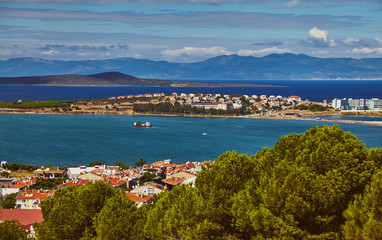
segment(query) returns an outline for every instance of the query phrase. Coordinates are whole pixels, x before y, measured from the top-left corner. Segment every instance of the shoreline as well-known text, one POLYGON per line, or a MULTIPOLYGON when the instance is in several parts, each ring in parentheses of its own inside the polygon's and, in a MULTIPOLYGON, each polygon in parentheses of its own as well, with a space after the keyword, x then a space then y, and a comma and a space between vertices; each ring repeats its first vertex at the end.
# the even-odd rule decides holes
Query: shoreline
MULTIPOLYGON (((140 113, 129 113, 125 111, 121 112, 113 111, 100 113, 94 112, 78 112, 66 113, 48 112, 26 111, 25 112, 19 111, 5 111, 0 108, 0 114, 34 114, 39 115, 37 114, 52 115, 116 115, 139 116, 147 116, 170 117, 181 117, 204 118, 225 118, 248 119, 266 119, 289 120, 307 121, 326 122, 342 123, 357 124, 378 126, 382 126, 382 122, 374 121, 366 121, 348 120, 326 119, 317 119, 304 117, 292 117, 270 116, 246 115, 232 116, 226 115, 228 116, 222 115, 192 115, 170 114, 140 113)), ((365 115, 368 116, 382 116, 380 115, 365 115)), ((350 116, 348 115, 337 115, 340 116, 350 116)), ((316 115, 319 117, 324 115, 316 115)), ((325 116, 331 116, 330 114, 325 116)))

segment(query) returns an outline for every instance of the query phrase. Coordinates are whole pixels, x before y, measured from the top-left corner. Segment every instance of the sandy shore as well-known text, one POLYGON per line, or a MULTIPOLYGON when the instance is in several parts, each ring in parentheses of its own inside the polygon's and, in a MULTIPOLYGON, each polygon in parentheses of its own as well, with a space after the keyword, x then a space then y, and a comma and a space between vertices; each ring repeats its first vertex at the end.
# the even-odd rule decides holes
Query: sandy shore
MULTIPOLYGON (((21 111, 18 109, 0 109, 0 113, 26 114, 50 114, 73 115, 120 115, 143 116, 151 116, 174 117, 187 117, 210 118, 226 118, 249 119, 271 119, 288 120, 311 121, 322 122, 341 123, 360 124, 367 125, 382 126, 382 121, 366 121, 344 120, 326 119, 318 118, 326 115, 322 113, 320 113, 317 119, 313 118, 290 116, 268 115, 263 116, 257 115, 228 116, 222 115, 191 115, 173 114, 169 114, 135 113, 131 110, 119 111, 112 110, 98 111, 83 111, 61 112, 57 112, 37 110, 29 110, 21 111)), ((307 115, 310 117, 315 117, 313 112, 307 115)), ((337 116, 348 116, 345 114, 337 114, 337 116)), ((375 115, 365 114, 360 115, 367 116, 373 116, 375 115)), ((380 111, 375 116, 382 116, 380 111)), ((325 116, 330 115, 329 113, 325 116)))

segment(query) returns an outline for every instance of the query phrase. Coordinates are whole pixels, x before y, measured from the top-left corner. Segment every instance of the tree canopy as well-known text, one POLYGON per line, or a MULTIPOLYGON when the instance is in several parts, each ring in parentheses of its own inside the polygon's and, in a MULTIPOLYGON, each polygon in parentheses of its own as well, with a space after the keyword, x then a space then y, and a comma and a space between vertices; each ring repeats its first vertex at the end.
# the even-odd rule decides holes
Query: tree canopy
POLYGON ((42 239, 277 239, 360 239, 380 239, 382 230, 381 222, 382 178, 382 148, 368 150, 364 143, 349 132, 345 132, 335 125, 311 128, 302 134, 290 134, 279 139, 273 148, 265 148, 251 156, 234 152, 227 152, 218 157, 213 165, 208 165, 197 175, 195 186, 187 185, 175 186, 171 191, 152 196, 152 205, 138 208, 120 191, 113 189, 105 183, 97 182, 81 187, 70 187, 61 189, 42 203, 44 222, 36 225, 37 236, 42 239))
POLYGON ((346 239, 360 239, 373 240, 382 239, 382 170, 373 176, 371 183, 366 187, 362 195, 356 196, 355 200, 350 203, 348 209, 344 212, 344 216, 346 219, 345 225, 343 227, 343 234, 346 239))

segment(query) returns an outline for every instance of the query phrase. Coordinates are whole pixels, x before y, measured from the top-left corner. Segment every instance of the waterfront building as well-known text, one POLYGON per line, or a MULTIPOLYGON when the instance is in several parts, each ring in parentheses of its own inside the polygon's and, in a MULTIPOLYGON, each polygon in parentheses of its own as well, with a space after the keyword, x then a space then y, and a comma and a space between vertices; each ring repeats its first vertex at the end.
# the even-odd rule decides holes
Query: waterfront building
POLYGON ((346 98, 340 99, 336 98, 332 100, 332 105, 334 109, 349 110, 377 110, 382 109, 382 99, 375 98, 369 99, 360 99, 346 98))

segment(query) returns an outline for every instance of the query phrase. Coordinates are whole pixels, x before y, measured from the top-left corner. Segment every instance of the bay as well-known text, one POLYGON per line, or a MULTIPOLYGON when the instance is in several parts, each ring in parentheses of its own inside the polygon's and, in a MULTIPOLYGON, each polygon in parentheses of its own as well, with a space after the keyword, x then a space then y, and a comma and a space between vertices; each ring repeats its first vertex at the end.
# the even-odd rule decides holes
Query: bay
POLYGON ((370 80, 343 80, 339 81, 321 80, 275 80, 261 81, 257 80, 249 81, 227 81, 212 81, 200 80, 197 82, 216 83, 225 83, 229 82, 242 83, 265 84, 281 86, 283 87, 224 87, 184 88, 162 87, 70 87, 48 86, 9 85, 0 85, 0 101, 16 101, 20 99, 24 101, 47 100, 65 100, 106 98, 112 96, 117 96, 134 94, 157 93, 171 93, 175 92, 182 93, 207 93, 261 95, 279 95, 284 96, 297 95, 304 99, 308 99, 312 101, 323 101, 324 99, 345 98, 382 98, 382 81, 370 80))
MULTIPOLYGON (((2 113, 0 117, 0 161, 6 161, 12 163, 35 164, 41 166, 48 164, 58 166, 87 165, 91 162, 98 160, 110 164, 121 161, 132 166, 141 157, 149 163, 165 159, 171 159, 175 162, 182 163, 189 161, 200 161, 213 160, 226 151, 235 151, 251 155, 265 147, 272 147, 281 136, 291 133, 302 133, 313 126, 322 124, 316 121, 281 120, 271 119, 200 118, 111 115, 48 115, 26 114, 8 114, 2 113), (148 121, 153 124, 153 128, 134 128, 132 123, 138 120, 148 121), (208 135, 203 135, 204 131, 208 135)), ((350 131, 366 144, 367 148, 382 147, 382 126, 375 126, 340 123, 339 126, 346 131, 350 131)), ((325 124, 332 125, 332 123, 325 122, 325 124)))

